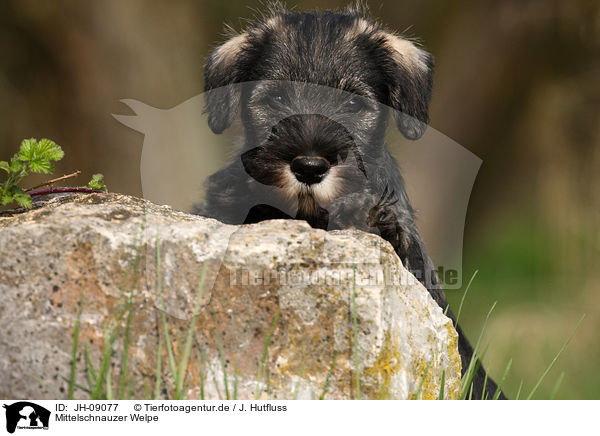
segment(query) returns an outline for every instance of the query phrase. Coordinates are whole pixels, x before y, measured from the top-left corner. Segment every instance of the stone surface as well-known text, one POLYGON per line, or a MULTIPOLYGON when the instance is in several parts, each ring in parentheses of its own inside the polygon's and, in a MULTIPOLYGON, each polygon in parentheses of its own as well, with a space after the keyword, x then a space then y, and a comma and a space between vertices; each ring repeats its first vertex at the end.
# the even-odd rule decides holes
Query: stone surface
MULTIPOLYGON (((420 389, 421 398, 437 398, 444 371, 446 398, 455 398, 459 393, 460 369, 456 331, 424 288, 405 270, 389 244, 376 236, 353 230, 329 232, 313 229, 301 221, 272 221, 246 226, 231 226, 119 194, 96 194, 55 197, 35 204, 33 211, 0 214, 0 398, 66 398, 75 327, 81 303, 80 325, 75 376, 78 384, 88 387, 85 348, 97 373, 108 336, 113 335, 111 365, 113 395, 118 395, 127 319, 130 312, 127 373, 129 389, 125 397, 148 398, 156 385, 158 352, 162 352, 160 390, 163 399, 175 396, 175 382, 167 357, 163 313, 176 364, 180 364, 189 330, 193 333, 183 392, 184 398, 299 399, 319 398, 323 393, 326 399, 372 398, 412 398, 420 389)), ((90 398, 84 390, 75 387, 75 398, 90 398)))

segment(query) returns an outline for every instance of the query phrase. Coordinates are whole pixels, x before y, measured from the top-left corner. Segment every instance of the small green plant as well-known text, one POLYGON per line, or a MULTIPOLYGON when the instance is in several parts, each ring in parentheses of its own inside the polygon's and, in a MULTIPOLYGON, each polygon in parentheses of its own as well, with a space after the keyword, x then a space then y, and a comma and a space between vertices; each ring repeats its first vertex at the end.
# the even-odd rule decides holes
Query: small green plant
POLYGON ((50 174, 54 172, 54 163, 64 158, 64 153, 60 146, 48 139, 37 140, 33 137, 22 141, 18 152, 8 161, 0 161, 0 168, 7 173, 7 178, 4 183, 0 183, 0 205, 7 205, 14 202, 23 207, 30 208, 32 204, 31 194, 47 194, 55 192, 90 192, 87 190, 98 190, 107 191, 102 174, 95 174, 85 188, 52 188, 36 191, 39 187, 47 187, 57 182, 80 175, 81 171, 76 172, 53 179, 28 189, 24 189, 19 186, 28 175, 35 174, 50 174))
POLYGON ((91 189, 98 190, 107 191, 107 188, 104 181, 104 177, 103 174, 98 173, 93 175, 92 178, 88 183, 87 187, 91 189))
POLYGON ((42 139, 39 141, 33 138, 23 140, 21 144, 20 149, 12 158, 10 162, 4 161, 0 161, 0 169, 4 170, 8 175, 7 179, 0 188, 0 202, 5 205, 15 202, 22 206, 27 208, 31 207, 31 197, 22 189, 18 185, 29 175, 33 173, 44 174, 49 174, 54 172, 54 166, 52 162, 62 159, 64 153, 59 145, 48 139, 42 139))

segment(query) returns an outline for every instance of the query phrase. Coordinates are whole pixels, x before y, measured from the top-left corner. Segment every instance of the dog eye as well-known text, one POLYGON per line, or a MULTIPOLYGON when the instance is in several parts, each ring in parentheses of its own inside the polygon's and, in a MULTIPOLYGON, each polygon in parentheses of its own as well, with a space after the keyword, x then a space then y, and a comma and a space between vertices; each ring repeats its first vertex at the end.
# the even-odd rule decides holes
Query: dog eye
POLYGON ((364 109, 366 105, 365 104, 361 99, 357 98, 352 98, 346 102, 343 106, 343 107, 346 112, 353 113, 357 113, 364 109))
POLYGON ((283 94, 275 92, 268 95, 264 98, 265 103, 274 108, 279 108, 282 103, 283 103, 284 99, 283 94))

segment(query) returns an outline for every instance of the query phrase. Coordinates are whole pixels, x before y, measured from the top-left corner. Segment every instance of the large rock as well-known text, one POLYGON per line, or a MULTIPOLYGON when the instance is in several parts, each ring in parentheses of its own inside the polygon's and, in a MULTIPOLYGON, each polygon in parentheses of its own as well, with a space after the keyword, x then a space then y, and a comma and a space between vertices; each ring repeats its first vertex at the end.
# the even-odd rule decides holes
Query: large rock
MULTIPOLYGON (((94 194, 52 198, 23 213, 0 214, 0 398, 66 398, 75 325, 81 300, 80 328, 76 364, 76 383, 87 387, 85 344, 97 373, 108 333, 113 335, 111 366, 113 395, 119 395, 120 367, 126 335, 127 297, 132 296, 127 374, 133 398, 147 398, 155 388, 159 343, 162 356, 161 397, 174 397, 174 380, 169 363, 160 309, 163 308, 176 363, 180 364, 196 301, 198 309, 183 394, 187 398, 267 398, 280 399, 324 397, 330 399, 375 398, 437 398, 444 373, 444 398, 455 398, 459 393, 460 369, 456 331, 424 288, 405 270, 389 244, 374 235, 356 231, 324 232, 299 221, 272 221, 246 226, 232 226, 118 194, 94 194), (204 286, 199 287, 204 269, 204 286)), ((84 390, 75 387, 75 398, 90 398, 84 390)))

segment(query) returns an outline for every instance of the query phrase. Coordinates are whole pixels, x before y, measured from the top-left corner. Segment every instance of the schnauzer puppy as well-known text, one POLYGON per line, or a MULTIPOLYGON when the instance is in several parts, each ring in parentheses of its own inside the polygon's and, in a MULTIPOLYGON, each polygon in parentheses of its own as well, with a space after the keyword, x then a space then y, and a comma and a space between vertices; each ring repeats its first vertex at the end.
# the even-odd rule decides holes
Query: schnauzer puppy
MULTIPOLYGON (((410 41, 387 31, 358 11, 336 12, 292 12, 277 10, 270 16, 257 20, 245 32, 233 36, 208 56, 205 72, 205 95, 209 126, 216 133, 222 133, 240 113, 244 131, 244 142, 237 159, 207 179, 206 201, 195 212, 230 224, 253 223, 268 219, 291 218, 306 220, 313 227, 325 229, 343 229, 352 227, 377 234, 390 242, 404 264, 426 287, 439 306, 454 320, 432 263, 425 250, 414 221, 414 215, 397 165, 385 146, 384 137, 391 111, 397 127, 405 137, 416 140, 424 133, 428 120, 428 104, 431 96, 433 61, 432 56, 410 41)), ((473 398, 492 398, 498 388, 479 365, 473 380, 473 398)), ((473 357, 473 349, 458 325, 459 349, 464 373, 473 357)))

